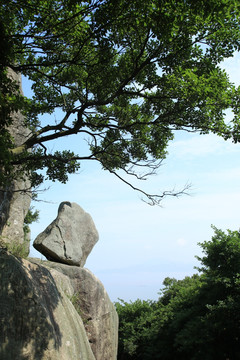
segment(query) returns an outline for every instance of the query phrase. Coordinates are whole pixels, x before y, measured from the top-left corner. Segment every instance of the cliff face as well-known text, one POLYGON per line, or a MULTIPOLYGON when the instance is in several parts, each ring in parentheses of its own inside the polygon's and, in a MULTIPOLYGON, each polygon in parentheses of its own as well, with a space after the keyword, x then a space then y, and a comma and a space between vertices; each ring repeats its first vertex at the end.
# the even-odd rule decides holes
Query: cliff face
MULTIPOLYGON (((96 360, 115 360, 117 357, 118 331, 118 316, 114 306, 110 300, 108 295, 103 285, 88 269, 75 266, 70 266, 63 264, 46 261, 40 263, 49 269, 52 276, 73 304, 78 314, 81 318, 83 322, 87 338, 96 360)), ((39 263, 39 260, 35 259, 29 259, 35 263, 39 263)))
MULTIPOLYGON (((94 360, 94 356, 87 339, 83 323, 70 300, 59 284, 54 278, 49 270, 42 266, 30 263, 29 261, 17 259, 3 251, 0 252, 0 266, 1 270, 0 277, 1 283, 0 306, 1 317, 0 346, 0 358, 5 360, 22 359, 32 360, 49 359, 53 360, 78 359, 94 360)), ((65 287, 70 287, 70 283, 64 278, 65 287)))
MULTIPOLYGON (((27 254, 29 251, 29 238, 27 242, 25 238, 24 239, 23 223, 31 202, 31 185, 29 180, 26 178, 12 181, 11 185, 4 189, 0 189, 0 233, 2 242, 11 243, 11 247, 22 245, 27 254)), ((16 146, 20 146, 25 141, 29 134, 29 130, 24 123, 24 117, 20 112, 12 113, 12 123, 8 129, 13 139, 16 146)), ((21 93, 22 93, 21 82, 21 74, 18 74, 9 69, 8 76, 19 84, 21 93)))
POLYGON ((17 258, 2 249, 0 253, 0 359, 5 360, 81 360, 115 360, 117 356, 117 341, 118 321, 116 312, 101 282, 87 269, 37 260, 30 261, 17 258))

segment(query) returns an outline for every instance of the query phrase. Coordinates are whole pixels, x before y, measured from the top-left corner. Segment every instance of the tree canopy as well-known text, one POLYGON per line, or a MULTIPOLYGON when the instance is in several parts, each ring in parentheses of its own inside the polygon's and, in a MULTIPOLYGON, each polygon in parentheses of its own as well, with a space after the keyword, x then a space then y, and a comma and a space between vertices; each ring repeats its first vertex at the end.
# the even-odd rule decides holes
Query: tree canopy
POLYGON ((173 278, 166 278, 163 283, 164 287, 161 291, 159 301, 138 301, 128 303, 121 301, 116 303, 116 308, 119 315, 119 339, 118 360, 135 360, 139 359, 152 360, 179 360, 184 359, 199 360, 203 359, 214 360, 238 359, 240 355, 240 237, 240 231, 227 231, 226 233, 221 230, 214 228, 215 233, 211 240, 199 244, 203 251, 203 257, 197 257, 202 266, 199 270, 201 274, 195 274, 191 277, 186 277, 182 280, 177 280, 173 278))
MULTIPOLYGON (((236 142, 240 141, 239 116, 239 90, 230 82, 227 74, 219 65, 224 58, 231 57, 240 47, 239 17, 240 13, 239 1, 229 0, 160 0, 88 0, 84 1, 70 0, 2 0, 0 7, 1 86, 0 103, 1 107, 0 142, 1 155, 0 164, 2 169, 1 186, 7 185, 9 179, 19 176, 19 172, 30 172, 33 186, 43 182, 44 176, 36 171, 46 169, 46 178, 66 182, 69 173, 75 173, 83 160, 95 160, 101 163, 103 169, 108 170, 124 180, 119 170, 140 178, 155 171, 167 154, 167 146, 177 130, 194 131, 205 134, 211 132, 236 142), (16 146, 7 129, 11 122, 11 112, 21 110, 31 131, 29 135, 21 146, 16 146), (17 85, 7 76, 9 68, 26 76, 32 83, 33 97, 27 99, 17 91, 17 85), (71 137, 79 136, 79 152, 75 153, 68 149, 51 152, 46 145, 52 140, 59 140, 68 136, 71 143, 71 137), (233 119, 229 124, 225 120, 225 112, 228 108, 233 111, 233 119), (82 142, 86 137, 89 147, 85 154, 82 149, 82 142), (41 122, 42 114, 45 120, 41 122)), ((159 202, 168 192, 155 196, 147 195, 151 203, 159 202)))

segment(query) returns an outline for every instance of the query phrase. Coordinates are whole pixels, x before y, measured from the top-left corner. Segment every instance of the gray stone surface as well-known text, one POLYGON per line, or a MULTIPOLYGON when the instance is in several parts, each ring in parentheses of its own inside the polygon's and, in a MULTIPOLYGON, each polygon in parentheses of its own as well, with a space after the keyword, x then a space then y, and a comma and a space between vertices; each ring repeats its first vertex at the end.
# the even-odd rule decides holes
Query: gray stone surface
POLYGON ((34 264, 26 260, 16 258, 0 248, 0 359, 5 360, 96 360, 91 349, 82 320, 75 308, 70 300, 69 295, 73 294, 74 290, 70 280, 67 276, 53 269, 50 270, 45 267, 38 264, 34 264))
MULTIPOLYGON (((14 180, 11 185, 4 189, 0 189, 0 230, 1 240, 6 243, 11 244, 11 247, 17 246, 21 244, 25 247, 25 253, 29 252, 29 248, 30 236, 27 242, 24 236, 23 227, 24 219, 31 203, 31 186, 29 181, 26 177, 25 179, 14 180)), ((8 128, 13 138, 16 146, 20 146, 26 139, 30 132, 24 124, 24 116, 19 112, 12 114, 13 124, 8 128)), ((19 83, 21 92, 22 94, 21 81, 21 74, 16 73, 9 69, 9 76, 19 83)))
MULTIPOLYGON (((47 261, 41 261, 41 265, 51 268, 51 273, 56 281, 57 275, 62 284, 61 287, 65 286, 65 292, 68 292, 74 299, 75 304, 78 308, 84 323, 86 333, 96 360, 116 360, 117 356, 118 332, 118 317, 116 310, 109 297, 103 285, 88 269, 47 261), (69 279, 72 289, 66 287, 67 281, 62 281, 61 276, 65 275, 69 279), (53 269, 55 269, 55 273, 53 273, 53 269)), ((29 259, 36 263, 40 262, 38 259, 29 259)))
POLYGON ((90 252, 98 240, 99 236, 91 216, 82 209, 78 204, 69 202, 62 202, 59 207, 57 217, 43 232, 38 235, 33 244, 34 247, 48 259, 54 261, 83 267, 90 252))

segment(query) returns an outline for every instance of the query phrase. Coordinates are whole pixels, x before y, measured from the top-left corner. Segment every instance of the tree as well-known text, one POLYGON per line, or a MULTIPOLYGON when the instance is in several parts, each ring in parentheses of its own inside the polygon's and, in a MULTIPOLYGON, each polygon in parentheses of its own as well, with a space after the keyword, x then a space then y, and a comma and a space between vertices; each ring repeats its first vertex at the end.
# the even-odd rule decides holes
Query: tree
POLYGON ((39 212, 38 210, 32 211, 34 210, 32 206, 31 206, 28 211, 24 219, 24 224, 23 229, 25 238, 26 237, 28 237, 30 232, 30 228, 29 225, 33 223, 33 222, 37 222, 39 219, 39 212))
MULTIPOLYGON (((150 301, 142 301, 139 299, 133 302, 128 303, 119 299, 119 302, 115 302, 115 306, 119 317, 119 331, 118 354, 117 358, 120 360, 134 360, 141 359, 150 360, 154 359, 154 352, 152 348, 153 334, 153 328, 157 318, 156 313, 156 302, 150 301)), ((158 319, 157 323, 159 323, 158 319)))
POLYGON ((222 360, 231 359, 238 359, 240 356, 240 304, 240 232, 228 230, 226 233, 214 227, 215 233, 211 240, 199 244, 203 250, 203 256, 198 258, 202 265, 199 269, 201 275, 194 275, 179 281, 173 280, 168 280, 163 292, 163 296, 159 299, 159 304, 165 307, 169 315, 164 324, 159 329, 158 337, 156 339, 156 350, 159 354, 159 358, 164 360, 171 359, 188 359, 199 360, 203 358, 207 360, 214 359, 222 360))
POLYGON ((187 359, 196 360, 213 360, 240 359, 240 353, 240 231, 229 231, 225 233, 218 229, 214 228, 215 233, 211 240, 199 244, 203 250, 203 256, 197 258, 201 263, 200 274, 195 274, 191 277, 186 277, 182 280, 167 278, 163 281, 164 288, 161 290, 159 300, 155 302, 143 302, 139 300, 129 304, 123 302, 115 304, 119 315, 119 360, 149 359, 154 360, 183 360, 187 359))
MULTIPOLYGON (((166 156, 168 142, 173 139, 174 131, 181 130, 205 133, 212 132, 235 142, 239 142, 239 90, 231 84, 227 75, 218 65, 222 60, 233 55, 234 51, 239 51, 240 41, 239 18, 239 2, 230 0, 181 0, 177 1, 167 0, 158 1, 136 0, 88 0, 83 2, 75 0, 3 0, 0 7, 1 39, 1 113, 0 142, 1 154, 0 165, 3 170, 0 180, 3 187, 11 179, 27 172, 34 186, 43 182, 45 176, 36 171, 46 169, 46 178, 66 182, 68 174, 76 172, 82 160, 96 160, 106 169, 136 189, 122 174, 126 173, 142 179, 156 170, 166 156), (32 132, 20 146, 16 146, 7 129, 11 121, 11 111, 21 110, 26 118, 26 124, 32 132), (17 85, 8 78, 8 68, 20 72, 32 82, 33 97, 29 100, 17 92, 17 85), (51 152, 46 148, 49 141, 68 137, 79 136, 79 155, 69 150, 51 152), (229 108, 233 110, 234 120, 229 124, 224 121, 224 111, 229 108), (81 153, 81 144, 85 136, 90 149, 85 153, 81 153), (43 114, 48 116, 44 123, 39 120, 43 114)), ((164 196, 177 193, 167 192, 157 195, 147 194, 143 192, 151 203, 158 203, 164 196)))
POLYGON ((240 357, 240 231, 234 231, 228 230, 225 232, 215 227, 213 227, 215 233, 211 240, 199 244, 203 250, 204 256, 198 258, 202 265, 198 270, 202 272, 202 277, 204 285, 201 290, 202 293, 206 292, 205 297, 205 307, 206 309, 203 324, 207 330, 208 338, 205 347, 209 346, 210 348, 215 349, 214 353, 215 359, 236 359, 240 357))

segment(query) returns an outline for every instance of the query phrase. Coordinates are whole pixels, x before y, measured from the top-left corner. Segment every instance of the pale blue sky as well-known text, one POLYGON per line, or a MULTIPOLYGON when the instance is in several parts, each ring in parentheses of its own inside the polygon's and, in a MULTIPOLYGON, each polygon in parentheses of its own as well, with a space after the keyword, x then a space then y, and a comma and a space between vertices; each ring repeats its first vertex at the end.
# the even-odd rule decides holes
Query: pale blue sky
MULTIPOLYGON (((100 238, 87 260, 86 267, 94 273, 103 283, 112 301, 122 298, 126 301, 139 299, 157 299, 159 290, 165 277, 173 277, 180 279, 197 271, 192 268, 198 264, 195 255, 200 255, 200 248, 197 243, 210 239, 213 234, 211 224, 222 229, 237 230, 240 226, 240 145, 233 144, 213 135, 203 135, 180 133, 169 146, 169 154, 157 175, 142 183, 142 187, 148 191, 155 193, 162 190, 169 190, 183 187, 187 182, 192 184, 191 195, 178 198, 166 198, 161 207, 152 207, 141 201, 139 195, 112 175, 103 171, 97 163, 89 162, 82 163, 79 174, 70 176, 68 184, 52 183, 50 189, 40 195, 41 199, 48 201, 48 203, 41 202, 33 203, 36 208, 40 210, 40 221, 31 226, 33 240, 56 216, 58 207, 61 201, 74 201, 90 213, 99 232, 100 238)), ((230 74, 232 80, 240 85, 240 58, 239 54, 233 59, 225 61, 224 66, 230 74)), ((31 248, 31 256, 42 256, 31 248)))

